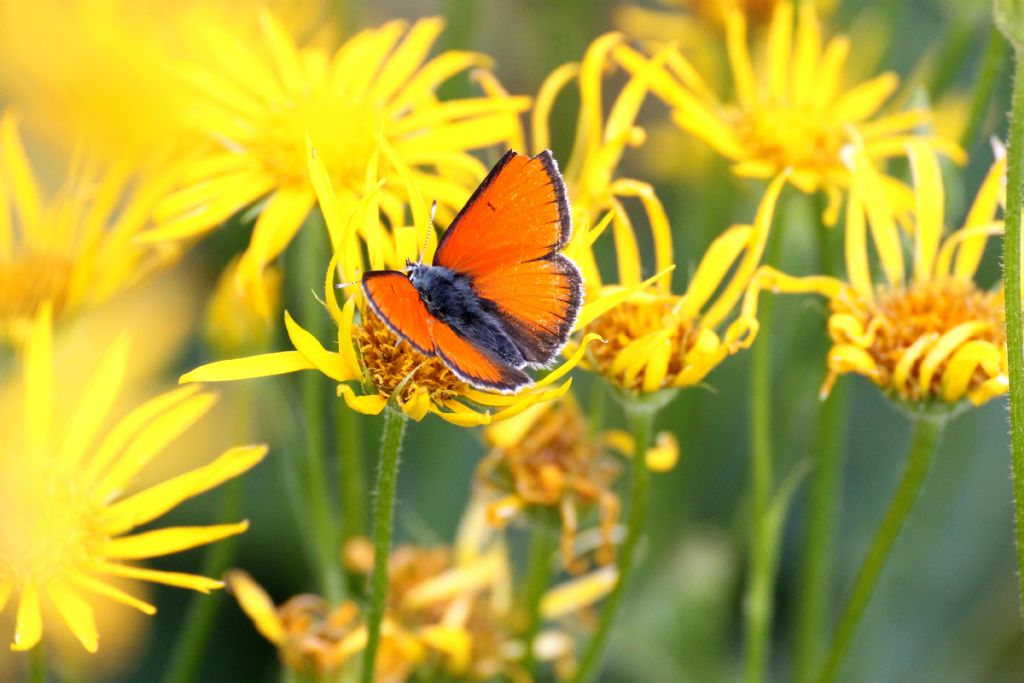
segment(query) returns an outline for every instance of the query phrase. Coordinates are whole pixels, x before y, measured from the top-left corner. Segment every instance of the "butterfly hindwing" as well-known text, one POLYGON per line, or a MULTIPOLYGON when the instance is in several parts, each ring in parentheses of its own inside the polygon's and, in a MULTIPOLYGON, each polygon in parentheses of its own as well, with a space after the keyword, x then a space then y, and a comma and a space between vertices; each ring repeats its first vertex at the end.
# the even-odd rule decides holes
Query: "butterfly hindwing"
POLYGON ((476 386, 505 391, 511 391, 531 383, 530 377, 520 369, 503 364, 464 339, 444 323, 432 317, 429 324, 434 344, 435 353, 462 379, 476 386))
POLYGON ((546 151, 532 158, 509 151, 495 166, 442 237, 434 259, 434 265, 444 266, 471 278, 476 293, 495 308, 494 313, 503 320, 525 359, 532 364, 543 365, 550 361, 566 341, 582 299, 582 278, 572 262, 557 253, 571 237, 571 221, 564 183, 551 153, 546 151))
POLYGON ((406 340, 417 350, 426 355, 434 355, 434 344, 427 321, 432 318, 416 289, 405 274, 397 271, 367 271, 362 278, 362 286, 367 299, 374 311, 388 326, 395 333, 406 340))

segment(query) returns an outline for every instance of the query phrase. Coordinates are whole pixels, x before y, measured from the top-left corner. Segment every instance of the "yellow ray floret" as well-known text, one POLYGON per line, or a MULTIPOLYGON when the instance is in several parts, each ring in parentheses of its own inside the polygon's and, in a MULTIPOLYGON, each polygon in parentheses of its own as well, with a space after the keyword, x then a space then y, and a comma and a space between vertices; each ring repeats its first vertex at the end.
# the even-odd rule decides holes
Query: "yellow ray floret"
POLYGON ((245 472, 263 459, 267 448, 257 445, 231 449, 209 464, 137 491, 134 481, 172 441, 204 415, 214 403, 213 396, 194 387, 176 389, 143 404, 109 427, 105 427, 124 376, 129 344, 121 339, 102 358, 67 422, 54 420, 54 395, 59 378, 54 376, 50 305, 45 304, 30 327, 22 361, 24 396, 19 423, 7 424, 0 461, 0 611, 9 599, 16 602, 16 623, 12 650, 30 650, 43 638, 45 615, 55 613, 88 652, 96 652, 100 638, 92 605, 95 600, 113 600, 151 615, 155 608, 118 587, 123 579, 158 583, 206 592, 221 586, 219 581, 189 574, 144 568, 135 562, 179 552, 243 532, 248 522, 198 527, 174 527, 135 532, 183 502, 245 472))

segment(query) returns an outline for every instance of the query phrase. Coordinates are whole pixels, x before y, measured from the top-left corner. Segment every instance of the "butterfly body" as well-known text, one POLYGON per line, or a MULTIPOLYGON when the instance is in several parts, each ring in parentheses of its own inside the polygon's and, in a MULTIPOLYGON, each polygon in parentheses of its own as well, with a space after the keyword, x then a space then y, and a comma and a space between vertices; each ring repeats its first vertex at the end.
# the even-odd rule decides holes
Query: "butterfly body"
POLYGON ((532 158, 509 151, 494 167, 440 239, 432 264, 409 263, 406 271, 369 271, 362 278, 363 291, 374 312, 400 337, 426 356, 438 356, 455 374, 473 386, 510 392, 532 382, 522 367, 544 367, 554 359, 567 340, 582 301, 582 278, 574 262, 558 252, 571 237, 571 222, 564 184, 553 157, 548 150, 532 158))

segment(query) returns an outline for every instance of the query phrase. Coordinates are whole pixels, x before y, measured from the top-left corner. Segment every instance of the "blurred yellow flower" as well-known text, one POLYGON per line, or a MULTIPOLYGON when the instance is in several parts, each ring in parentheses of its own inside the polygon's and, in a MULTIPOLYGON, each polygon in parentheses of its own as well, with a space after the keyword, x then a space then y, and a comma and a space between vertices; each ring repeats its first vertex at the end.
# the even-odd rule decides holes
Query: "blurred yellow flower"
POLYGON ((213 405, 214 397, 193 387, 171 391, 146 402, 105 431, 103 425, 122 385, 129 347, 124 337, 109 349, 80 396, 77 409, 66 422, 55 422, 55 382, 50 305, 44 305, 32 324, 23 350, 24 398, 18 414, 4 431, 4 444, 0 452, 0 609, 16 595, 17 613, 13 650, 29 650, 43 638, 44 622, 52 618, 65 624, 87 651, 95 652, 100 643, 91 599, 100 596, 153 615, 156 608, 113 585, 120 579, 158 583, 206 592, 221 586, 221 582, 201 576, 143 568, 132 561, 168 555, 243 532, 248 522, 201 527, 174 527, 129 534, 138 527, 148 524, 185 501, 245 472, 264 458, 266 447, 254 446, 231 449, 210 464, 134 492, 135 479, 166 446, 201 417, 213 405))
MULTIPOLYGON (((776 205, 787 176, 783 174, 770 183, 762 199, 753 225, 739 225, 731 227, 714 240, 702 258, 684 294, 672 294, 668 279, 655 276, 653 286, 632 292, 624 302, 590 324, 585 330, 601 336, 608 343, 594 346, 588 354, 587 364, 614 386, 634 394, 646 394, 698 384, 724 359, 751 342, 756 330, 756 320, 744 314, 729 323, 723 335, 718 331, 732 314, 756 270, 764 251, 776 205)), ((589 293, 592 287, 607 296, 637 282, 642 267, 635 236, 630 233, 623 241, 617 232, 615 238, 620 283, 605 283, 592 258, 582 260, 584 277, 589 293)), ((671 253, 670 237, 654 234, 655 253, 671 253)))
POLYGON ((157 178, 133 175, 122 165, 108 165, 83 155, 72 156, 63 186, 47 199, 29 160, 21 139, 15 114, 9 109, 0 116, 0 340, 19 340, 24 334, 40 304, 50 300, 57 318, 103 301, 173 261, 178 251, 172 247, 144 247, 134 244, 133 238, 147 226, 147 214, 164 187, 157 178))
MULTIPOLYGON (((175 67, 179 60, 215 61, 216 53, 208 32, 213 26, 230 26, 235 39, 251 45, 259 33, 247 0, 150 0, 144 3, 127 0, 41 0, 0 3, 0 89, 25 112, 32 131, 66 154, 87 138, 90 152, 106 159, 129 159, 139 165, 173 148, 180 149, 197 141, 188 131, 187 112, 195 97, 175 67)), ((300 3, 293 0, 263 0, 287 17, 287 24, 296 31, 323 24, 324 2, 300 3)))
POLYGON ((846 246, 847 282, 826 277, 795 278, 766 267, 756 276, 743 308, 752 316, 759 291, 816 292, 830 298, 831 312, 828 325, 833 344, 828 356, 828 375, 821 393, 825 396, 839 374, 854 373, 866 376, 892 398, 917 404, 956 404, 965 397, 976 405, 1007 391, 1008 383, 1002 288, 986 291, 973 282, 989 237, 1002 233, 1002 223, 997 217, 1006 160, 998 157, 980 188, 962 227, 943 239, 945 190, 937 157, 928 145, 919 141, 909 148, 916 202, 912 218, 912 258, 908 265, 896 218, 881 189, 881 175, 862 150, 852 158, 853 179, 846 219, 846 246), (876 285, 872 279, 867 235, 869 230, 884 273, 884 283, 876 285))
MULTIPOLYGON (((239 291, 235 284, 239 260, 237 256, 223 270, 206 307, 203 329, 203 339, 216 356, 222 358, 248 352, 266 351, 275 327, 253 307, 253 297, 239 291)), ((281 297, 282 275, 279 268, 270 265, 264 273, 267 303, 274 319, 281 313, 281 297)))
MULTIPOLYGON (((259 14, 262 35, 258 45, 249 45, 225 31, 212 31, 220 62, 215 66, 193 65, 182 69, 203 97, 193 113, 197 127, 218 144, 185 164, 181 189, 168 196, 156 210, 159 226, 145 235, 151 241, 188 239, 210 231, 235 212, 265 197, 249 246, 237 269, 239 288, 253 291, 255 307, 268 317, 269 308, 260 291, 262 269, 286 248, 317 201, 307 173, 306 139, 311 136, 343 207, 354 207, 360 197, 378 137, 384 136, 413 171, 420 186, 443 205, 458 208, 472 186, 467 179, 484 175, 482 166, 468 151, 509 140, 519 111, 528 107, 528 98, 489 96, 440 101, 434 92, 444 81, 469 68, 488 66, 488 58, 476 53, 451 51, 426 59, 444 24, 437 18, 421 19, 408 28, 402 20, 360 32, 334 51, 298 46, 269 11, 259 14)), ((390 218, 402 215, 407 198, 386 182, 379 198, 390 218)))
MULTIPOLYGON (((454 545, 429 547, 403 545, 392 551, 388 566, 388 598, 376 668, 376 683, 402 683, 428 671, 471 680, 490 680, 503 674, 516 681, 529 680, 520 662, 525 650, 514 624, 519 611, 513 596, 512 571, 505 542, 486 527, 482 504, 472 499, 464 514, 454 545)), ((316 595, 299 595, 277 607, 268 594, 245 573, 236 571, 227 576, 229 587, 263 636, 275 645, 284 664, 292 670, 322 677, 341 677, 359 667, 355 655, 364 649, 368 633, 357 605, 348 599, 333 607, 316 595)), ((551 587, 541 599, 541 616, 548 623, 571 617, 604 597, 615 581, 615 568, 608 567, 551 587)), ((554 661, 567 669, 572 665, 572 638, 559 628, 550 628, 537 635, 534 651, 540 661, 554 661)), ((374 553, 367 538, 355 538, 347 543, 343 553, 346 569, 361 574, 371 573, 374 553)))
MULTIPOLYGON (((364 414, 379 415, 391 402, 407 416, 418 421, 431 413, 459 426, 475 426, 511 417, 533 404, 558 398, 568 392, 572 379, 550 389, 578 363, 595 335, 585 337, 574 355, 543 378, 514 394, 478 390, 461 380, 437 357, 428 357, 402 341, 371 311, 360 288, 353 287, 343 306, 338 303, 335 285, 336 273, 357 283, 364 270, 360 230, 364 236, 371 270, 403 269, 407 261, 415 260, 423 244, 431 245, 424 257, 430 259, 437 242, 415 176, 386 142, 381 145, 411 199, 414 226, 389 230, 382 225, 377 204, 385 178, 367 184, 361 204, 346 214, 330 181, 328 171, 317 150, 308 148, 310 175, 330 232, 335 238, 335 251, 327 270, 324 293, 326 307, 337 327, 338 351, 329 351, 285 312, 286 329, 295 351, 266 354, 208 364, 184 375, 180 381, 226 381, 316 369, 339 383, 338 392, 350 408, 364 414)), ((370 162, 371 178, 376 178, 378 154, 373 154, 370 162)))
MULTIPOLYGON (((562 521, 561 549, 563 566, 574 573, 585 567, 574 545, 580 520, 593 505, 598 508, 602 541, 597 560, 605 565, 613 560, 613 532, 619 519, 620 501, 612 488, 620 473, 620 467, 607 453, 611 447, 632 458, 634 446, 631 436, 619 429, 596 435, 590 434, 586 420, 575 400, 570 395, 560 401, 534 406, 515 417, 485 429, 484 436, 492 450, 477 466, 477 479, 488 499, 487 516, 492 525, 502 527, 525 512, 540 512, 555 515, 562 521)), ((665 432, 657 436, 657 445, 646 451, 646 463, 651 470, 663 472, 673 468, 678 459, 678 444, 671 433, 665 432)))
MULTIPOLYGON (((921 108, 879 115, 899 85, 898 76, 889 71, 843 91, 843 71, 851 43, 844 35, 824 41, 814 2, 802 2, 796 11, 791 1, 781 1, 775 4, 767 37, 765 55, 754 57, 748 43, 746 14, 734 8, 726 14, 726 38, 735 91, 732 101, 722 102, 681 52, 670 49, 658 74, 649 77, 650 88, 672 108, 675 123, 734 162, 733 173, 743 177, 772 178, 789 168, 789 181, 806 194, 823 190, 829 199, 823 220, 829 225, 836 223, 843 194, 851 184, 850 172, 841 158, 842 149, 856 142, 874 162, 902 155, 910 141, 922 141, 960 163, 966 159, 958 144, 917 130, 932 124, 930 111, 921 108)), ((652 60, 626 46, 619 46, 613 55, 634 74, 648 67, 652 60)), ((883 186, 891 201, 908 210, 913 199, 904 184, 885 175, 883 186)))

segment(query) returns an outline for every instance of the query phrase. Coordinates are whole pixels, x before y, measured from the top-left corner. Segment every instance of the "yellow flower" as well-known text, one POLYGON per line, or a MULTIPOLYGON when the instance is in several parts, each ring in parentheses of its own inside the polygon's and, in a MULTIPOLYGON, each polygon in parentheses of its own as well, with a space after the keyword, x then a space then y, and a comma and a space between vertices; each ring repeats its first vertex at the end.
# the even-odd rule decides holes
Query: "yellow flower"
MULTIPOLYGON (((513 416, 533 404, 558 398, 568 392, 572 379, 550 389, 578 363, 595 335, 585 337, 574 355, 543 378, 515 394, 481 391, 460 380, 438 357, 427 357, 402 341, 371 311, 360 288, 353 286, 343 306, 336 300, 335 273, 352 284, 365 272, 360 231, 364 235, 371 270, 402 269, 408 260, 415 260, 423 244, 431 245, 424 257, 430 259, 437 242, 414 174, 386 142, 381 140, 382 149, 404 183, 411 202, 414 226, 387 230, 381 223, 377 202, 386 176, 376 181, 378 156, 375 152, 369 163, 371 172, 361 204, 345 215, 318 149, 308 148, 309 172, 330 232, 335 236, 335 251, 327 270, 324 293, 326 307, 337 327, 338 351, 329 351, 285 312, 285 327, 295 351, 266 354, 208 364, 182 376, 181 381, 226 381, 316 369, 339 383, 338 393, 352 410, 366 414, 379 415, 391 402, 407 416, 418 421, 431 413, 460 426, 476 426, 513 416)), ((584 310, 579 319, 583 321, 593 308, 584 310)))
POLYGON ((25 152, 14 113, 9 110, 0 115, 0 340, 21 338, 42 302, 51 301, 56 316, 61 317, 103 301, 175 259, 177 249, 139 247, 132 239, 147 226, 147 214, 164 187, 157 178, 131 175, 125 167, 99 163, 94 159, 77 155, 71 159, 64 186, 50 197, 46 198, 25 152))
MULTIPOLYGON (((130 159, 139 164, 174 147, 180 148, 196 141, 188 132, 187 110, 194 97, 185 80, 174 69, 175 62, 185 59, 212 62, 216 56, 207 32, 211 26, 230 26, 235 39, 250 44, 259 33, 248 3, 237 0, 152 0, 142 3, 125 0, 41 0, 32 3, 6 2, 0 5, 0 88, 26 112, 29 125, 47 142, 68 154, 85 136, 90 151, 104 158, 130 159)), ((273 5, 287 15, 288 24, 296 30, 322 22, 323 2, 299 3, 294 0, 270 0, 273 5)))
MULTIPOLYGON (((722 102, 680 51, 669 51, 664 66, 650 80, 650 88, 672 108, 675 123, 734 162, 733 172, 741 177, 771 178, 790 168, 789 181, 806 194, 823 190, 829 199, 824 219, 831 226, 837 219, 843 192, 849 188, 852 178, 840 155, 844 147, 857 142, 874 162, 902 155, 908 142, 921 140, 960 163, 965 156, 957 144, 916 130, 931 123, 931 115, 925 108, 879 114, 898 86, 897 74, 887 72, 843 91, 843 72, 851 41, 840 35, 825 42, 813 2, 803 2, 796 11, 791 1, 779 1, 773 11, 763 57, 753 58, 747 39, 747 20, 744 13, 734 8, 726 15, 726 38, 735 91, 732 101, 722 102)), ((904 184, 883 175, 885 191, 899 209, 909 209, 913 199, 904 184)), ((628 70, 637 73, 652 61, 624 45, 615 50, 615 56, 628 70)))
MULTIPOLYGON (((442 101, 434 94, 439 85, 470 67, 487 67, 488 59, 477 53, 447 51, 427 61, 427 56, 444 23, 437 18, 419 20, 409 29, 402 20, 359 32, 333 53, 312 47, 300 48, 270 13, 260 13, 261 45, 248 45, 224 31, 213 32, 220 59, 216 67, 188 66, 187 75, 204 99, 194 112, 197 126, 218 144, 185 165, 183 186, 160 204, 155 217, 160 225, 145 236, 149 240, 182 240, 205 233, 239 210, 265 197, 250 243, 238 267, 238 287, 261 282, 261 270, 287 246, 317 201, 307 173, 306 138, 312 137, 342 205, 348 209, 358 204, 378 136, 384 136, 413 171, 420 186, 446 208, 457 209, 471 187, 468 178, 483 176, 483 167, 468 152, 510 139, 518 112, 529 106, 526 98, 488 96, 442 101)), ((402 215, 407 198, 386 182, 379 199, 390 218, 402 215)), ((269 309, 255 288, 257 308, 269 316, 269 309)))
MULTIPOLYGON (((203 336, 208 347, 219 357, 228 357, 240 353, 262 351, 268 347, 273 330, 270 322, 253 307, 253 297, 236 289, 236 276, 239 260, 237 256, 225 267, 207 304, 204 323, 203 336)), ((271 313, 275 317, 281 314, 281 270, 272 266, 265 271, 266 296, 271 313)))
MULTIPOLYGON (((483 435, 493 450, 477 465, 477 478, 489 500, 487 514, 491 524, 501 527, 524 512, 541 512, 561 518, 561 548, 563 565, 570 571, 578 571, 584 566, 574 545, 578 529, 578 522, 594 505, 598 508, 602 541, 597 560, 605 565, 613 560, 613 533, 619 517, 620 503, 612 488, 620 472, 619 466, 607 453, 611 447, 632 458, 634 443, 627 433, 617 430, 591 436, 584 416, 570 395, 563 400, 536 406, 511 419, 487 428, 483 435)), ((658 434, 657 445, 646 452, 646 461, 649 468, 663 472, 673 468, 678 458, 678 444, 671 433, 658 434)))
POLYGON ((173 527, 131 534, 137 527, 151 523, 178 504, 248 470, 262 459, 266 451, 262 445, 232 449, 207 465, 134 492, 133 481, 167 445, 212 407, 213 397, 192 387, 163 394, 138 407, 110 428, 103 428, 124 376, 128 346, 123 338, 103 356, 69 420, 56 422, 54 406, 58 378, 54 376, 50 306, 45 304, 29 331, 23 357, 24 389, 20 423, 9 424, 0 453, 0 609, 16 595, 17 619, 12 650, 31 650, 43 638, 44 615, 56 614, 87 651, 96 652, 99 642, 92 599, 110 599, 153 615, 155 608, 113 585, 119 579, 153 582, 207 592, 221 586, 220 581, 183 573, 146 569, 133 561, 166 555, 202 545, 245 531, 248 522, 201 527, 173 527))
POLYGON ((962 227, 944 239, 944 190, 941 170, 933 149, 920 141, 909 148, 916 202, 912 217, 912 256, 907 261, 895 215, 881 188, 881 175, 861 150, 852 159, 854 179, 846 217, 847 282, 826 277, 795 278, 766 267, 758 274, 743 306, 752 315, 760 289, 787 292, 816 292, 829 298, 831 310, 828 326, 833 345, 828 356, 829 374, 821 391, 826 396, 838 374, 855 373, 867 376, 890 397, 915 404, 953 405, 966 398, 977 405, 1006 392, 1008 387, 1002 287, 986 292, 973 281, 989 237, 1002 232, 1002 222, 996 218, 1006 160, 998 157, 981 186, 962 227), (868 229, 885 276, 882 284, 874 284, 869 263, 868 229))
MULTIPOLYGON (((742 13, 750 25, 760 27, 768 24, 776 7, 780 4, 780 0, 660 0, 661 8, 650 8, 637 5, 626 5, 619 7, 614 16, 616 25, 630 36, 641 40, 662 43, 676 42, 684 45, 703 44, 707 42, 707 29, 709 25, 718 28, 725 26, 730 12, 735 10, 742 13)), ((835 0, 810 0, 819 10, 828 12, 835 7, 835 0)))
MULTIPOLYGON (((614 386, 634 394, 646 394, 698 384, 723 360, 751 341, 756 331, 756 320, 744 314, 725 326, 756 270, 764 251, 776 204, 786 178, 783 173, 769 185, 758 209, 754 224, 733 226, 716 238, 702 258, 684 294, 674 295, 666 278, 657 279, 653 286, 632 292, 624 302, 590 324, 585 330, 601 336, 608 343, 592 347, 587 364, 614 386)), ((605 283, 591 258, 582 260, 588 293, 594 288, 607 296, 638 280, 642 266, 634 237, 631 233, 623 241, 617 232, 615 238, 620 284, 605 283)), ((656 253, 671 253, 671 239, 655 233, 654 248, 656 253)))
MULTIPOLYGON (((417 673, 442 671, 460 679, 489 680, 504 674, 521 681, 526 674, 519 661, 525 650, 514 623, 520 615, 514 600, 511 567, 505 542, 486 527, 481 501, 472 500, 464 515, 454 545, 430 547, 403 545, 391 552, 388 568, 389 589, 375 680, 379 683, 399 683, 413 679, 417 673)), ((317 595, 298 595, 277 608, 266 592, 242 571, 228 574, 228 585, 261 634, 276 646, 284 663, 293 670, 325 676, 342 677, 359 666, 355 655, 366 647, 366 628, 356 603, 346 600, 332 607, 317 595)), ((608 567, 552 587, 541 599, 542 619, 550 623, 576 614, 604 597, 615 582, 615 568, 608 567)), ((572 640, 563 630, 551 628, 538 634, 534 649, 540 661, 555 661, 571 667, 572 640)), ((359 537, 348 542, 343 553, 347 570, 362 574, 371 572, 373 552, 368 540, 359 537)))

